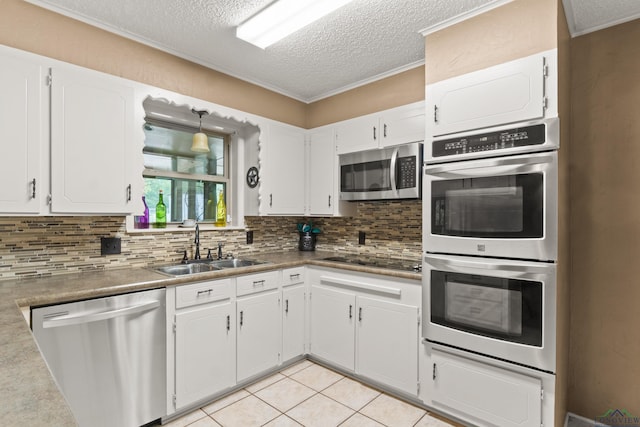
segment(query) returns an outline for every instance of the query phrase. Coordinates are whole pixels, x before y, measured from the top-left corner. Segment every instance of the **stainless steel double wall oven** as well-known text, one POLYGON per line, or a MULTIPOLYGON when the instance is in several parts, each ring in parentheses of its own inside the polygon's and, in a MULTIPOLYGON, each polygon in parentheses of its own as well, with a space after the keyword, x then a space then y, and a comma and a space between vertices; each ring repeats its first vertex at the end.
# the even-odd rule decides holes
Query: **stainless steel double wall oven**
POLYGON ((434 138, 431 144, 425 144, 425 160, 423 221, 424 233, 423 246, 425 251, 423 260, 424 306, 423 336, 426 340, 549 372, 555 372, 555 313, 557 242, 557 149, 559 145, 559 123, 557 118, 502 126, 434 138))

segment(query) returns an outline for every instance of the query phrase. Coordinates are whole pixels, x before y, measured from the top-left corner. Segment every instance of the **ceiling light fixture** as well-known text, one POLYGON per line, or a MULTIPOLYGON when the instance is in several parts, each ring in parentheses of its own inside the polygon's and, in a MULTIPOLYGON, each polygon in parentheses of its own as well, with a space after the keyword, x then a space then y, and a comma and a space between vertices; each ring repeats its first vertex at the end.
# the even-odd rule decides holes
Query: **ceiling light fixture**
POLYGON ((192 109, 193 113, 198 115, 200 119, 199 132, 193 135, 191 150, 192 152, 206 153, 210 152, 208 141, 208 136, 202 132, 202 116, 209 113, 205 110, 198 110, 192 109))
POLYGON ((321 18, 353 0, 280 0, 275 2, 237 27, 236 36, 263 49, 309 24, 321 18))

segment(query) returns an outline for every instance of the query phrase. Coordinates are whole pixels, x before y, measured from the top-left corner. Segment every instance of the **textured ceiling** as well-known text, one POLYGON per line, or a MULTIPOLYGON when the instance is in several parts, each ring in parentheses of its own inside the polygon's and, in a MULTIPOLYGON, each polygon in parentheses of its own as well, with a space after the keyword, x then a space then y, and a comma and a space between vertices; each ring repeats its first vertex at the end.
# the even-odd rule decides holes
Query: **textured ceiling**
POLYGON ((572 36, 576 36, 580 35, 625 22, 635 19, 640 18, 640 0, 563 0, 568 23, 572 36))
MULTIPOLYGON (((420 31, 480 8, 503 3, 507 0, 355 0, 322 19, 263 50, 235 37, 235 27, 268 5, 274 0, 26 0, 32 3, 160 49, 205 66, 240 78, 303 101, 310 102, 368 82, 424 63, 424 40, 420 31)), ((637 11, 640 0, 565 0, 572 8, 570 16, 580 27, 594 25, 594 20, 628 14, 628 10, 619 10, 611 4, 622 4, 637 11)))

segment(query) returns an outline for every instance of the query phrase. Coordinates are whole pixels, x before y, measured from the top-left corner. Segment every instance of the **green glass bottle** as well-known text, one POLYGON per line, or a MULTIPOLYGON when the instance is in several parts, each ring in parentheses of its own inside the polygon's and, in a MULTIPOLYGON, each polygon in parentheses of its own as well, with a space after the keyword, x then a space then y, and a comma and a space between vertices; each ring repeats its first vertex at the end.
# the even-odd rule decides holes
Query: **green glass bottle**
POLYGON ((161 189, 159 192, 159 200, 156 206, 156 225, 155 223, 156 228, 166 228, 166 206, 163 200, 163 192, 161 189))

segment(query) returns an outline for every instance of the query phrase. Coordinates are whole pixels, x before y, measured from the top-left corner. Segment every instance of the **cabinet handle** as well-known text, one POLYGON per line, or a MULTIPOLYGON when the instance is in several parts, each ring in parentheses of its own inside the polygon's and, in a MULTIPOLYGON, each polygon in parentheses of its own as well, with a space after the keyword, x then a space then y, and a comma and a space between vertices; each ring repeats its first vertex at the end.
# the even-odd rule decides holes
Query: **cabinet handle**
POLYGON ((301 274, 290 274, 290 280, 299 279, 300 275, 301 274))
POLYGON ((384 124, 383 129, 383 137, 386 138, 387 136, 387 124, 384 124))
POLYGON ((285 301, 285 313, 288 313, 289 309, 289 303, 287 298, 285 301))
POLYGON ((362 306, 361 308, 360 306, 358 315, 359 319, 358 319, 361 323, 362 319, 362 306))
POLYGON ((127 187, 127 201, 130 202, 132 198, 132 187, 130 183, 127 187))
POLYGON ((438 109, 437 105, 434 105, 434 122, 437 123, 438 123, 438 109))
POLYGON ((376 130, 377 132, 377 130, 375 126, 373 128, 373 139, 376 140, 377 140, 376 130))
POLYGON ((436 363, 433 363, 432 378, 434 381, 436 378, 436 363))
POLYGON ((197 297, 198 297, 202 294, 209 294, 214 290, 210 289, 206 289, 208 290, 201 290, 197 292, 197 297))
POLYGON ((352 306, 350 303, 349 308, 349 319, 352 319, 353 315, 352 314, 352 306))
POLYGON ((259 286, 264 286, 265 280, 260 280, 258 281, 253 281, 253 285, 254 287, 259 286))
POLYGON ((273 201, 273 196, 274 195, 270 194, 270 199, 269 206, 272 207, 273 201))
POLYGON ((227 315, 226 320, 227 324, 226 322, 226 330, 229 331, 230 331, 230 315, 227 315))
POLYGON ((240 311, 240 326, 243 326, 243 311, 240 311))
POLYGON ((329 195, 328 198, 328 207, 331 207, 331 195, 329 195))
POLYGON ((32 199, 35 199, 36 197, 36 179, 35 177, 32 181, 32 199))

